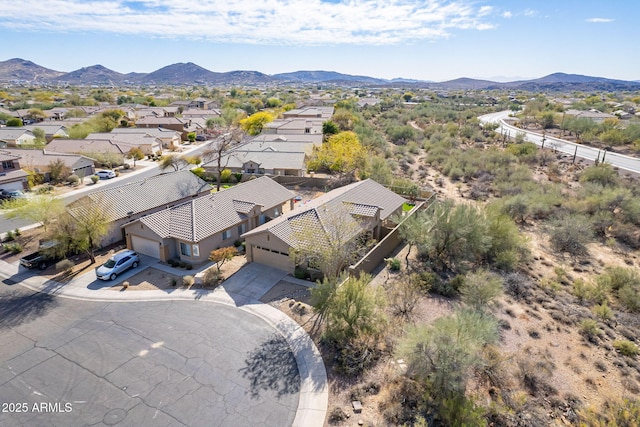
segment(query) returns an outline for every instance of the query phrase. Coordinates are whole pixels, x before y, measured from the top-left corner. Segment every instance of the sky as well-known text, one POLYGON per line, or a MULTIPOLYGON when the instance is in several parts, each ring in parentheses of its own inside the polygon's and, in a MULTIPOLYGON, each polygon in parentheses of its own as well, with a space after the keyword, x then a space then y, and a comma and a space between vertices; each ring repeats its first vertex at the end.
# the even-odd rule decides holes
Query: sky
POLYGON ((136 72, 147 73, 177 62, 192 62, 212 71, 254 70, 269 74, 306 70, 323 70, 388 79, 401 77, 421 80, 442 81, 465 77, 502 81, 536 78, 557 72, 640 81, 640 50, 637 39, 640 22, 640 0, 595 1, 589 0, 251 0, 0 0, 0 61, 21 57, 57 71, 69 72, 84 67, 99 64, 121 73, 136 72))

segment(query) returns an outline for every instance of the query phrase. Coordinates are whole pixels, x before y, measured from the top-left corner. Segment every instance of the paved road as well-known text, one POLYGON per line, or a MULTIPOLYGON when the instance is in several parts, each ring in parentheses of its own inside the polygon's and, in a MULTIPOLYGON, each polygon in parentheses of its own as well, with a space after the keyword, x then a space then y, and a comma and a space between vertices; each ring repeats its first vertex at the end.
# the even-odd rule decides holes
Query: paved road
POLYGON ((283 426, 292 424, 298 406, 300 382, 295 360, 282 336, 264 321, 242 310, 216 303, 199 301, 173 301, 112 303, 79 301, 33 292, 16 285, 0 284, 0 404, 0 425, 14 426, 53 425, 77 426, 96 425, 142 426, 146 425, 199 426, 283 426), (27 410, 18 414, 17 408, 27 410))
MULTIPOLYGON (((624 170, 640 173, 640 159, 598 149, 552 137, 546 136, 544 142, 544 147, 554 148, 558 151, 581 158, 593 161, 597 159, 605 162, 624 170)), ((543 135, 515 127, 504 122, 512 111, 503 111, 489 114, 478 117, 481 122, 492 122, 501 124, 496 132, 508 134, 507 136, 514 137, 520 132, 525 132, 527 140, 541 146, 543 142, 543 135)))

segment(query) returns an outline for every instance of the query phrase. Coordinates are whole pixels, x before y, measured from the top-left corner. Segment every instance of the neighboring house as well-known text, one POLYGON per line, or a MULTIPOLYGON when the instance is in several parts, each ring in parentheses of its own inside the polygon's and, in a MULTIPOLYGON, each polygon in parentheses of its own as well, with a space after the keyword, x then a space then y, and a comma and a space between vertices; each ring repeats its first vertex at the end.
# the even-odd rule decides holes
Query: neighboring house
MULTIPOLYGON (((306 156, 304 151, 277 151, 271 147, 267 147, 259 151, 247 151, 240 149, 225 153, 222 158, 221 165, 235 173, 262 175, 272 175, 303 176, 306 170, 305 161, 306 156)), ((202 166, 208 173, 217 174, 217 159, 202 166)))
POLYGON ((66 114, 69 112, 69 108, 59 107, 55 107, 49 110, 44 110, 44 112, 49 120, 54 120, 58 121, 59 120, 63 120, 66 118, 66 114))
POLYGON ((48 180, 49 166, 56 161, 60 161, 71 170, 71 173, 76 175, 82 179, 95 173, 94 159, 83 156, 74 154, 56 153, 45 150, 13 149, 7 149, 4 151, 21 158, 21 164, 23 168, 45 176, 48 180))
POLYGON ((263 177, 234 186, 143 217, 124 226, 124 230, 128 248, 164 261, 176 258, 194 264, 206 262, 211 251, 221 247, 230 246, 244 233, 264 223, 270 219, 280 217, 287 202, 291 207, 294 194, 268 177, 263 177))
POLYGON ((364 107, 374 106, 380 103, 382 99, 376 98, 360 98, 357 102, 357 106, 360 108, 366 108, 364 107))
POLYGON ((174 117, 162 117, 146 116, 136 121, 136 128, 162 128, 174 130, 180 132, 182 140, 186 140, 187 138, 188 131, 184 131, 190 124, 188 120, 184 121, 178 118, 174 117))
POLYGON ((334 110, 334 106, 323 107, 306 107, 287 111, 282 114, 284 119, 296 118, 315 119, 329 119, 333 116, 334 110))
POLYGON ((123 163, 126 155, 134 145, 127 145, 123 142, 119 142, 114 140, 98 139, 60 139, 58 138, 51 141, 47 146, 48 151, 59 153, 70 153, 83 155, 97 160, 111 158, 118 163, 123 163))
POLYGON ((171 129, 157 128, 115 128, 110 132, 115 135, 124 134, 146 134, 158 138, 161 142, 163 150, 164 149, 172 150, 178 147, 182 143, 181 137, 182 133, 171 129))
POLYGON ((110 233, 102 240, 101 245, 105 246, 124 239, 124 232, 122 227, 126 224, 136 221, 143 217, 193 199, 209 195, 211 186, 189 171, 180 171, 171 173, 163 174, 122 185, 95 192, 88 195, 70 205, 73 215, 73 209, 77 209, 76 214, 81 214, 81 206, 87 202, 100 204, 106 208, 111 221, 110 233))
POLYGON ((242 235, 246 243, 246 254, 248 262, 258 262, 294 273, 295 265, 289 254, 293 250, 312 245, 323 245, 327 239, 328 231, 339 226, 336 221, 345 221, 348 226, 343 228, 354 234, 346 240, 354 239, 364 233, 369 233, 372 238, 379 240, 384 227, 393 215, 401 212, 405 199, 372 180, 366 179, 331 191, 269 222, 242 235))
POLYGON ((280 134, 284 135, 299 134, 322 134, 322 125, 325 119, 306 119, 295 118, 291 119, 277 119, 264 125, 262 132, 266 134, 280 134))
POLYGON ((209 110, 201 109, 190 109, 182 111, 182 117, 186 119, 193 119, 198 118, 207 120, 213 118, 221 117, 220 110, 214 109, 209 110))
POLYGON ((152 155, 162 150, 162 142, 159 138, 152 136, 147 133, 108 133, 92 133, 87 135, 86 139, 91 140, 108 140, 118 145, 125 146, 133 148, 133 147, 140 148, 145 155, 152 155))
POLYGON ((255 143, 253 142, 267 143, 268 146, 270 141, 279 142, 306 143, 312 143, 315 145, 320 146, 323 141, 323 134, 301 134, 289 135, 267 134, 263 133, 252 138, 250 142, 255 143))
POLYGON ((0 130, 0 142, 2 142, 7 146, 11 146, 15 147, 23 145, 34 145, 35 141, 35 137, 32 132, 28 129, 24 127, 2 127, 0 130))
POLYGON ((28 175, 25 171, 21 170, 20 161, 20 156, 15 155, 5 150, 0 150, 0 190, 5 190, 9 191, 14 190, 24 190, 28 189, 28 175))
POLYGON ((47 122, 43 122, 38 124, 23 126, 28 130, 32 131, 36 128, 40 128, 45 132, 45 136, 46 142, 50 142, 53 138, 67 138, 69 137, 67 129, 64 125, 56 124, 50 124, 47 122))
POLYGON ((581 110, 569 109, 564 113, 568 116, 572 116, 578 118, 587 118, 597 123, 601 123, 608 119, 615 119, 617 116, 606 113, 601 112, 595 109, 587 110, 581 110))

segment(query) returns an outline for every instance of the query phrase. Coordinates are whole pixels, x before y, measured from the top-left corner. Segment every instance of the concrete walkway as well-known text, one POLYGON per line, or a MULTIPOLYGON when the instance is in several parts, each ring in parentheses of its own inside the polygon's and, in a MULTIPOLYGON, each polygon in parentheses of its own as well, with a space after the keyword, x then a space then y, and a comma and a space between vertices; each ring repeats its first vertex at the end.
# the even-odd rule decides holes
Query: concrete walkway
MULTIPOLYGON (((114 283, 98 281, 93 270, 73 279, 70 283, 63 284, 41 277, 34 271, 24 270, 17 262, 11 264, 0 260, 0 277, 7 281, 21 285, 34 291, 62 297, 80 300, 112 302, 177 300, 197 300, 222 304, 238 308, 259 317, 278 331, 287 341, 294 355, 300 376, 300 398, 293 426, 308 427, 323 426, 328 404, 328 386, 325 367, 318 349, 303 328, 285 314, 273 307, 259 302, 258 299, 287 274, 283 271, 254 263, 246 265, 217 288, 213 290, 174 288, 169 290, 129 291, 115 291, 110 288, 114 283)), ((123 281, 146 268, 150 267, 166 269, 170 268, 149 257, 141 256, 141 266, 119 276, 117 281, 123 281)))

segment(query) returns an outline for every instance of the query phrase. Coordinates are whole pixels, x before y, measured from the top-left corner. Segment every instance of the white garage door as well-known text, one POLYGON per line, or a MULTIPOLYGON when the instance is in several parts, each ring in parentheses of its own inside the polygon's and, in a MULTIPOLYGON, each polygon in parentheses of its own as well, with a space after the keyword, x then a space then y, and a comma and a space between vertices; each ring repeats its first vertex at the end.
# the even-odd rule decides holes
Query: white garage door
POLYGON ((293 264, 288 255, 283 253, 258 246, 253 246, 252 249, 253 261, 265 265, 291 272, 293 271, 293 264))
POLYGON ((139 253, 151 256, 155 258, 160 258, 160 250, 159 243, 148 239, 133 235, 131 235, 131 242, 133 250, 139 253))
POLYGON ((18 181, 14 182, 7 183, 0 185, 0 190, 4 190, 9 191, 17 190, 24 191, 24 189, 23 185, 21 181, 18 181))

